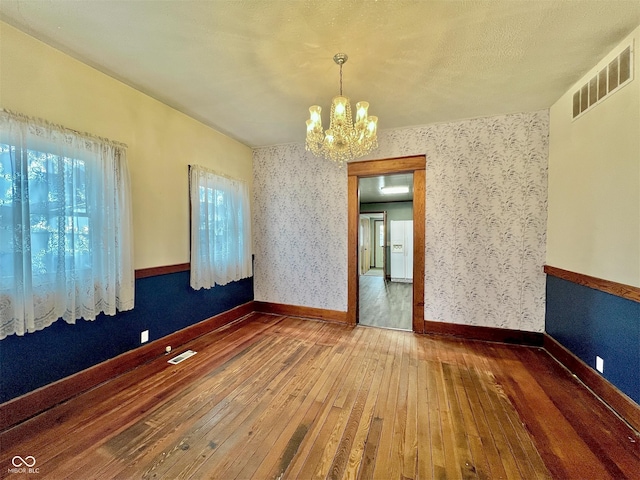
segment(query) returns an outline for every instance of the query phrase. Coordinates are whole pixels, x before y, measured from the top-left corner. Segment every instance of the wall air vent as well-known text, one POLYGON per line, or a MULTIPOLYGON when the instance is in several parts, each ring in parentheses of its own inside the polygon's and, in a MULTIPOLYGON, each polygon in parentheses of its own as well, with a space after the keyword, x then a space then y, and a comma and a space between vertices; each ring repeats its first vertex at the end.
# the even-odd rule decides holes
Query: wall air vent
POLYGON ((168 359, 168 363, 173 364, 177 364, 189 358, 197 353, 197 352, 191 350, 187 350, 181 354, 169 360, 168 359))
POLYGON ((579 118, 587 111, 605 99, 611 94, 632 81, 634 77, 633 52, 633 44, 631 44, 605 66, 592 78, 575 92, 573 96, 573 119, 579 118))

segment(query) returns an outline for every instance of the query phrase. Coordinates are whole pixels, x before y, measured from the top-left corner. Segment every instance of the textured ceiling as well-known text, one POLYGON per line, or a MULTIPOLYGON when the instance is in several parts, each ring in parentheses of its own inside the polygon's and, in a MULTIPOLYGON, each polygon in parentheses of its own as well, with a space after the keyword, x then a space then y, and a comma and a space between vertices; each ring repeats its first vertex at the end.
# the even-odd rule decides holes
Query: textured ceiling
POLYGON ((344 91, 353 101, 368 100, 371 114, 378 116, 380 130, 466 118, 549 108, 573 84, 640 23, 640 1, 491 0, 481 1, 293 1, 273 0, 249 1, 1 0, 0 18, 33 36, 252 147, 304 141, 308 105, 317 103, 326 108, 338 89, 338 68, 331 59, 336 52, 346 52, 350 58, 344 68, 344 91))

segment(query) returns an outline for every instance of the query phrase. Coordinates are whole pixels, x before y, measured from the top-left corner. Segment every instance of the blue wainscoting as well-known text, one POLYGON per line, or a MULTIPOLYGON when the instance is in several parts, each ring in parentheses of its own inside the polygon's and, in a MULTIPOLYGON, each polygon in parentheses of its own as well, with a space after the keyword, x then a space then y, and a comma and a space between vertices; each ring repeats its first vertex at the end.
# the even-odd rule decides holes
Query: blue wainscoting
POLYGON ((74 326, 60 320, 44 330, 22 336, 11 335, 0 342, 0 403, 4 402, 109 359, 140 346, 140 333, 144 330, 149 330, 149 341, 153 341, 218 314, 253 300, 253 277, 207 290, 194 291, 189 285, 189 271, 136 279, 135 309, 112 316, 101 315, 94 321, 78 320, 74 326))
POLYGON ((640 404, 640 303, 625 299, 568 281, 548 275, 546 287, 547 300, 545 326, 546 332, 588 365, 595 369, 596 354, 604 359, 604 377, 610 382, 636 402, 640 404))

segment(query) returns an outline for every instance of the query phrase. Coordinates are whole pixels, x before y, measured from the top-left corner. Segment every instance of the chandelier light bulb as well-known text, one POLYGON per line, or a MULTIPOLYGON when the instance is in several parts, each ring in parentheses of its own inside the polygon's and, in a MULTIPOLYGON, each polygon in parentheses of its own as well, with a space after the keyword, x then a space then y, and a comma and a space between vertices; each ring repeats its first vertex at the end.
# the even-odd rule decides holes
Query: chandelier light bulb
POLYGON ((368 123, 367 127, 368 133, 369 136, 376 135, 377 129, 377 125, 378 117, 376 116, 371 116, 369 117, 368 118, 368 123))
POLYGON ((333 131, 330 129, 326 131, 325 141, 324 139, 326 145, 332 145, 334 141, 333 131))
POLYGON ((314 105, 309 108, 310 114, 310 119, 312 123, 317 124, 321 124, 321 112, 322 108, 318 105, 314 105))
POLYGON ((356 123, 365 122, 367 119, 367 114, 369 105, 368 102, 361 101, 356 104, 356 123))

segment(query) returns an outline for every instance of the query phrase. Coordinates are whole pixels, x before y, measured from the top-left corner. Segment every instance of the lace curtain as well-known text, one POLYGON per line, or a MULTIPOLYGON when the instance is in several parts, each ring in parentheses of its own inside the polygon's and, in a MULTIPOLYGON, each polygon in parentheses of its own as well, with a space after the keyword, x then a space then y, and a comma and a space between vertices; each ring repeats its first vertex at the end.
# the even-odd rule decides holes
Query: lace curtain
POLYGON ((132 258, 132 224, 129 176, 124 145, 66 129, 43 121, 0 110, 0 339, 13 334, 21 335, 43 329, 60 318, 71 324, 78 319, 93 320, 101 313, 112 315, 118 310, 131 310, 134 305, 134 274, 132 258))
POLYGON ((210 288, 216 284, 222 285, 251 276, 252 272, 251 257, 251 242, 249 200, 248 188, 245 182, 220 175, 200 166, 191 166, 190 172, 191 222, 191 276, 190 283, 193 289, 210 288))

